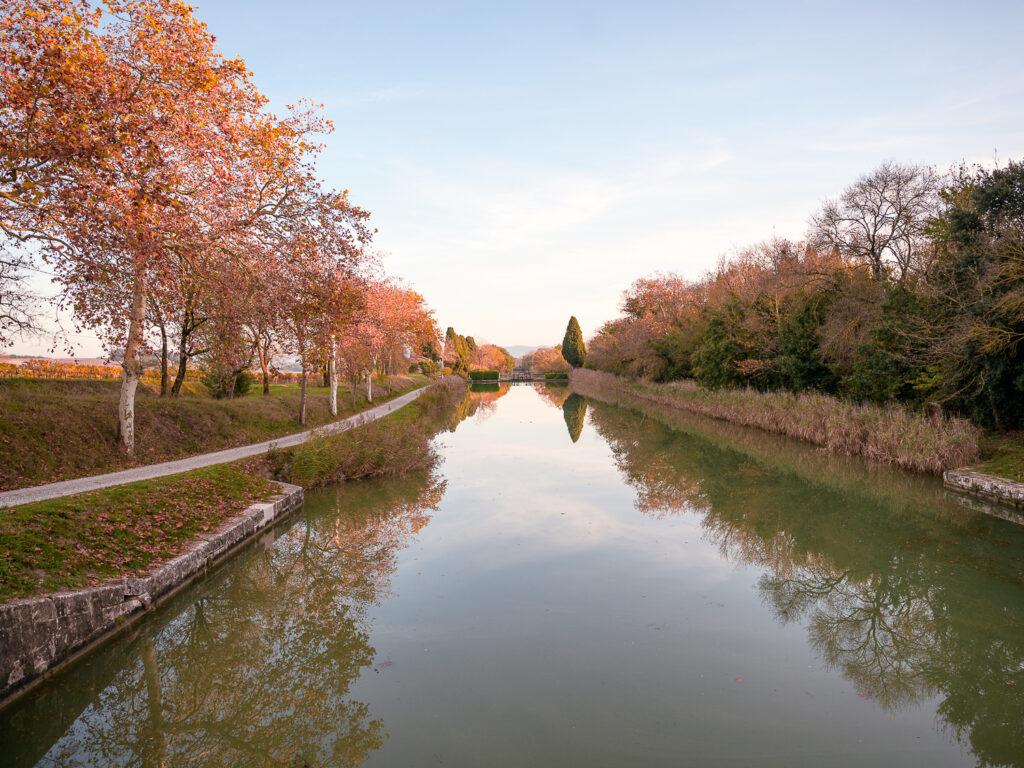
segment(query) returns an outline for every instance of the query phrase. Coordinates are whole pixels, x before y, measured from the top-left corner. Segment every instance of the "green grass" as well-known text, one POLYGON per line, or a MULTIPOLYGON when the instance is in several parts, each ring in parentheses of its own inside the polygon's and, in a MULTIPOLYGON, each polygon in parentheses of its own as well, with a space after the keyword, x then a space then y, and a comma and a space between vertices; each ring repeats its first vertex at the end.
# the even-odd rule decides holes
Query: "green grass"
MULTIPOLYGON (((265 456, 172 476, 0 510, 0 602, 95 584, 102 580, 143 574, 157 564, 178 555, 199 533, 213 530, 255 502, 280 491, 278 487, 263 476, 269 460, 265 456)), ((435 459, 428 442, 465 392, 466 384, 460 379, 456 382, 443 382, 394 415, 336 437, 320 438, 300 449, 310 481, 318 484, 355 477, 395 475, 432 465, 435 459), (330 467, 322 468, 320 477, 311 465, 327 451, 330 467)), ((69 403, 74 397, 88 399, 109 394, 103 382, 41 382, 34 380, 6 389, 9 403, 12 389, 50 401, 69 403)), ((289 393, 272 392, 269 398, 260 397, 246 405, 247 397, 232 401, 207 400, 201 407, 228 405, 229 414, 257 415, 289 393)), ((274 452, 278 460, 286 456, 290 464, 296 461, 294 450, 274 452)), ((196 406, 183 398, 175 401, 183 413, 196 406)), ((394 396, 409 388, 408 377, 403 388, 396 387, 394 396)), ((297 430, 294 423, 288 422, 289 432, 297 430)), ((361 400, 357 411, 369 405, 361 400)))
MULTIPOLYGON (((249 395, 231 400, 215 400, 204 394, 190 394, 175 398, 162 398, 140 388, 136 403, 137 455, 134 462, 127 462, 116 440, 116 410, 119 383, 115 381, 73 381, 4 378, 0 382, 0 491, 150 464, 275 438, 303 430, 296 420, 300 394, 296 385, 273 385, 267 397, 258 386, 249 395)), ((334 420, 329 414, 326 387, 307 388, 307 428, 319 426, 334 420)), ((369 407, 360 389, 353 409, 350 390, 341 387, 338 394, 339 419, 369 407)), ((395 390, 391 397, 422 383, 409 377, 395 377, 395 390)), ((375 389, 374 405, 389 398, 383 387, 375 389)))
POLYGON ((982 453, 985 460, 977 467, 979 471, 1018 481, 1024 481, 1024 433, 1013 432, 1004 434, 992 433, 986 434, 982 441, 982 453))
POLYGON ((198 470, 178 475, 0 510, 0 603, 15 598, 87 586, 107 578, 140 575, 154 565, 178 554, 197 534, 214 529, 255 502, 280 491, 278 486, 254 472, 255 462, 251 460, 198 470))

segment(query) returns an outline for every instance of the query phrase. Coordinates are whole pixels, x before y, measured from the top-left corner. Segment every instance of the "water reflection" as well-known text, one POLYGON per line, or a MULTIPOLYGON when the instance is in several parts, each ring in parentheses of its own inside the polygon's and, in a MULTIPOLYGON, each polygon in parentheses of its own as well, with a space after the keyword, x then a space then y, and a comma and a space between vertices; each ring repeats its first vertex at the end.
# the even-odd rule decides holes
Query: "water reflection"
POLYGON ((591 402, 591 422, 611 448, 625 481, 637 491, 636 507, 642 514, 661 517, 692 511, 700 513, 705 536, 732 562, 764 570, 757 587, 779 623, 804 625, 810 645, 830 667, 840 671, 856 688, 859 695, 893 712, 939 696, 938 713, 946 729, 972 751, 980 766, 1024 766, 1024 529, 943 502, 933 484, 904 481, 895 500, 879 506, 874 485, 857 485, 858 468, 846 464, 846 475, 821 477, 816 484, 793 483, 790 475, 818 459, 810 454, 785 468, 751 459, 751 453, 728 448, 613 406, 591 402))
POLYGON ((567 381, 547 381, 545 382, 534 382, 532 386, 534 390, 540 397, 542 401, 556 408, 562 408, 563 404, 572 392, 567 381))
POLYGON ((432 477, 349 484, 310 496, 306 512, 167 604, 130 635, 42 688, 0 719, 0 763, 15 765, 380 765, 726 765, 861 764, 1022 766, 1024 723, 1024 529, 944 502, 937 482, 829 456, 777 438, 699 419, 670 422, 587 400, 563 387, 473 387, 445 427, 459 430, 442 441, 451 489, 432 477))
POLYGON ((573 393, 566 398, 562 406, 563 416, 571 439, 574 444, 578 441, 584 425, 587 408, 587 404, 586 399, 577 394, 573 393))
POLYGON ((320 503, 316 516, 307 515, 245 555, 234 559, 181 604, 171 603, 154 616, 145 633, 121 641, 118 652, 94 658, 105 670, 92 669, 92 660, 72 671, 57 690, 44 686, 2 721, 6 765, 34 765, 41 755, 32 753, 33 744, 52 745, 38 765, 201 766, 358 765, 385 740, 384 724, 372 716, 368 705, 349 696, 349 687, 376 656, 368 635, 367 610, 388 596, 398 553, 428 522, 444 491, 444 484, 430 476, 395 481, 350 483, 336 490, 330 503, 320 503), (60 723, 52 738, 54 703, 74 697, 89 702, 79 714, 65 710, 74 723, 60 723))
POLYGON ((494 412, 498 401, 508 393, 512 385, 507 383, 489 382, 473 382, 468 389, 466 396, 450 416, 448 427, 450 431, 454 431, 459 424, 468 419, 475 418, 479 421, 487 420, 494 412))

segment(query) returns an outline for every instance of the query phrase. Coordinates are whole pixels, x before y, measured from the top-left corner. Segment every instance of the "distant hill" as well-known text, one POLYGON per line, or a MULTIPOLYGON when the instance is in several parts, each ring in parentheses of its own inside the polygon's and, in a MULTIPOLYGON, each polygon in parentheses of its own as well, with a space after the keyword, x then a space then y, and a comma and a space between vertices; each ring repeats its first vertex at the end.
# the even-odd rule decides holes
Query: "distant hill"
POLYGON ((514 345, 505 347, 505 348, 513 357, 518 358, 529 352, 533 351, 540 348, 539 346, 514 345))

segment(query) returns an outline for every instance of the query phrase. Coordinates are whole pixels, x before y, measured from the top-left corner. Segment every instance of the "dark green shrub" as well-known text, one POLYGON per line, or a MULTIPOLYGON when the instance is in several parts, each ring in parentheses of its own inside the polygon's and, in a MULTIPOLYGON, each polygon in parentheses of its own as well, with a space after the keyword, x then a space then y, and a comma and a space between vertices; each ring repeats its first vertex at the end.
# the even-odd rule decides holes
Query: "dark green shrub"
POLYGON ((493 380, 499 379, 500 375, 497 370, 478 370, 474 371, 470 371, 469 375, 472 381, 493 380))
POLYGON ((543 375, 546 380, 568 380, 568 373, 564 372, 548 372, 543 375))
POLYGON ((437 361, 429 360, 425 360, 418 364, 420 372, 428 376, 433 376, 440 372, 440 366, 437 361))
POLYGON ((243 396, 250 390, 254 377, 247 371, 238 372, 218 370, 208 370, 202 377, 201 381, 213 399, 222 399, 231 396, 243 396))

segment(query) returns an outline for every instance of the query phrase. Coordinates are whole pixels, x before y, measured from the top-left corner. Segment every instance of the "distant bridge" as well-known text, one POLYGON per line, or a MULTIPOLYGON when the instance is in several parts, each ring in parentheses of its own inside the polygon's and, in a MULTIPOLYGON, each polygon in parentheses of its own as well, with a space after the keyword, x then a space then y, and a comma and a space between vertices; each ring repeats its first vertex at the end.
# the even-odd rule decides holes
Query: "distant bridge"
POLYGON ((515 383, 546 382, 563 382, 567 383, 569 379, 546 379, 543 373, 536 374, 526 371, 515 370, 510 374, 506 374, 500 375, 499 381, 502 383, 515 383))
POLYGON ((527 371, 514 371, 510 374, 506 375, 500 377, 500 381, 513 383, 530 382, 537 380, 543 380, 543 376, 536 377, 531 373, 527 371))

